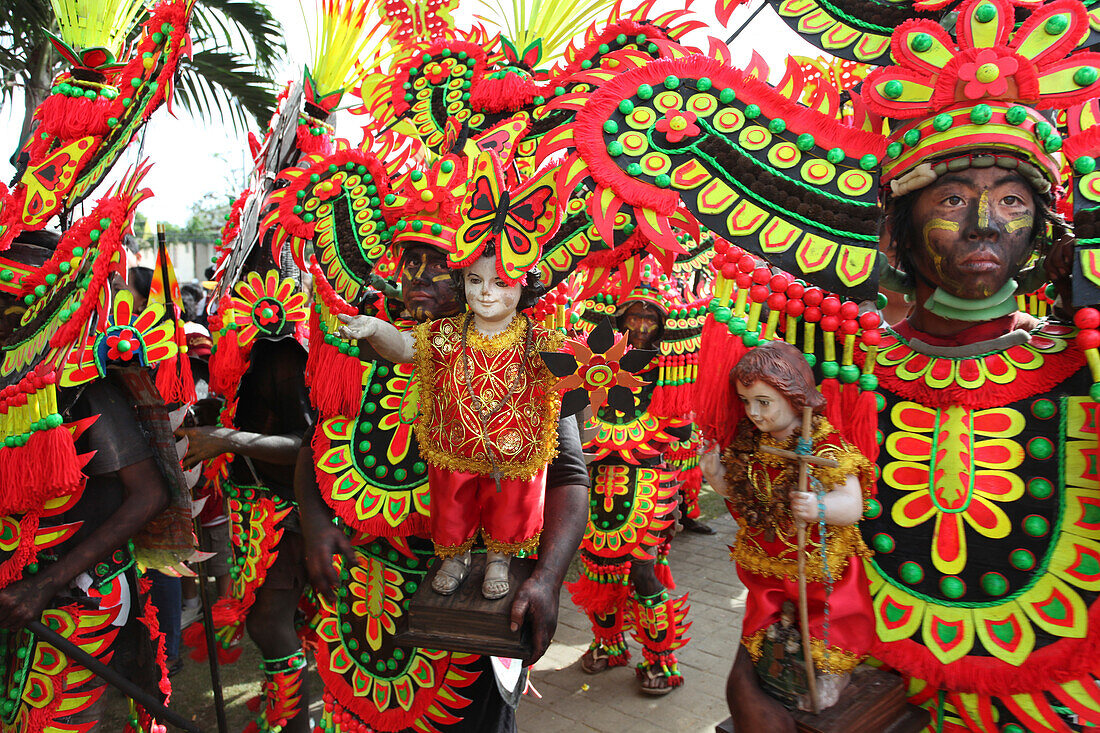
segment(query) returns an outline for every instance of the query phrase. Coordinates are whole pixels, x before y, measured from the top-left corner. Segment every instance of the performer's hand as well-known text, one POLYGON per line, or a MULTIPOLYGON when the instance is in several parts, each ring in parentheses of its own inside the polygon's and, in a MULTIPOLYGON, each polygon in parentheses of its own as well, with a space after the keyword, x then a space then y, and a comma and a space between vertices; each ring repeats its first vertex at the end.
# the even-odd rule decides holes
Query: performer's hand
POLYGON ((516 595, 511 611, 511 628, 513 632, 518 630, 526 617, 530 619, 532 631, 532 651, 530 657, 522 661, 525 665, 529 666, 535 663, 545 654, 556 630, 558 617, 560 584, 552 583, 543 578, 536 570, 520 587, 516 595))
POLYGON ((310 582, 316 591, 331 603, 336 603, 335 589, 340 579, 333 563, 333 556, 339 554, 347 562, 355 565, 358 561, 352 545, 343 530, 330 522, 319 522, 309 525, 303 520, 302 528, 305 547, 304 560, 310 582))
POLYGON ((792 491, 790 500, 791 512, 795 519, 807 524, 816 524, 819 520, 819 509, 817 497, 814 493, 797 491, 792 491))
POLYGON ((233 444, 223 435, 228 429, 223 427, 215 426, 204 426, 200 427, 181 427, 175 431, 175 437, 180 438, 186 437, 189 441, 187 452, 182 460, 182 466, 185 471, 204 461, 212 459, 224 453, 233 452, 233 444))
POLYGON ((9 585, 0 591, 0 628, 11 630, 19 630, 31 621, 39 618, 56 591, 50 582, 44 577, 31 576, 9 585))
POLYGON ((378 319, 373 317, 360 315, 354 316, 338 313, 337 318, 343 323, 337 330, 337 335, 341 338, 348 340, 368 340, 376 334, 378 319))

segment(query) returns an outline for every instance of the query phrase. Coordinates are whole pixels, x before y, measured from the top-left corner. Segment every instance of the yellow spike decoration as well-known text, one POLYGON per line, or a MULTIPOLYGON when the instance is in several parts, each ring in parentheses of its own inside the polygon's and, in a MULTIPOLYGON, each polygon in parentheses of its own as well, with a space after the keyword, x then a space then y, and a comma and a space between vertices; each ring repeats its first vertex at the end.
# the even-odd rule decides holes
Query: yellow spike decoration
POLYGON ((58 22, 60 37, 70 46, 76 49, 106 48, 117 57, 128 34, 146 8, 143 0, 49 0, 58 22))
POLYGON ((585 29, 592 22, 607 15, 615 4, 614 0, 530 0, 511 0, 511 7, 505 7, 503 0, 478 0, 484 9, 484 14, 475 16, 498 29, 513 43, 519 53, 541 42, 542 48, 542 64, 546 66, 563 53, 567 44, 572 37, 585 29))
POLYGON ((379 20, 368 26, 367 16, 374 8, 374 4, 345 0, 318 0, 318 22, 314 30, 314 38, 309 73, 319 97, 346 90, 355 84, 366 68, 374 68, 380 64, 381 60, 393 52, 385 49, 388 42, 384 24, 379 20))

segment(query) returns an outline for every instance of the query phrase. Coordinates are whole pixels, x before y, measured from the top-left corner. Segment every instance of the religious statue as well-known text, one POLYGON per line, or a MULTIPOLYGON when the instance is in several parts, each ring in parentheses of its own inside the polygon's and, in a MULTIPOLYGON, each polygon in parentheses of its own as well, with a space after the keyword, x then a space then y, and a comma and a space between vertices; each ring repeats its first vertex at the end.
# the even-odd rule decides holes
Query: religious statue
POLYGON ((775 665, 775 654, 766 659, 761 650, 782 637, 781 647, 791 652, 790 619, 783 616, 786 602, 800 603, 803 652, 808 643, 817 689, 813 696, 813 673, 805 669, 811 686, 796 697, 798 708, 821 710, 835 704, 852 670, 860 664, 871 645, 874 627, 866 577, 861 558, 869 555, 856 526, 873 488, 874 474, 870 462, 843 438, 822 414, 826 400, 817 389, 809 366, 798 349, 784 342, 767 342, 747 352, 729 374, 742 414, 735 437, 720 458, 716 450, 704 456, 704 471, 715 490, 726 497, 728 508, 740 526, 731 556, 736 563, 738 575, 748 590, 741 642, 751 657, 765 688, 790 687, 790 664, 775 665), (800 435, 800 425, 810 429, 800 435))
POLYGON ((511 557, 537 549, 542 525, 547 465, 556 448, 560 393, 551 388, 556 380, 538 355, 538 351, 558 351, 561 339, 520 313, 544 292, 536 269, 511 285, 498 271, 496 252, 488 249, 461 272, 469 312, 420 324, 411 332, 402 332, 388 322, 369 316, 342 316, 341 337, 367 341, 380 356, 396 363, 415 362, 421 381, 421 410, 416 429, 421 451, 429 466, 432 537, 437 555, 445 559, 432 586, 440 595, 454 594, 470 571, 472 546, 480 531, 488 552, 482 594, 491 601, 509 594, 508 571, 511 557))

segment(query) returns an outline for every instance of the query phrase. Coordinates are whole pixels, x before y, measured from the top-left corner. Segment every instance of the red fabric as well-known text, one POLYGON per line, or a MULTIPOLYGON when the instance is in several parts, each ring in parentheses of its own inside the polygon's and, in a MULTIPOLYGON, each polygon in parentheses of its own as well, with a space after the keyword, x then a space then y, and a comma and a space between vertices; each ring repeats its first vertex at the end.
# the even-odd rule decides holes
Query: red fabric
POLYGON ((492 477, 474 473, 450 471, 429 465, 429 482, 431 493, 431 522, 432 538, 436 545, 450 547, 460 545, 475 536, 479 528, 483 529, 487 537, 502 543, 519 543, 536 536, 542 528, 546 475, 545 467, 530 480, 502 479, 499 493, 492 477))
MULTIPOLYGON (((810 623, 810 636, 814 639, 824 639, 824 603, 829 603, 829 625, 828 644, 858 655, 866 654, 873 644, 875 624, 868 599, 869 595, 868 581, 860 558, 852 557, 841 577, 835 580, 831 594, 826 596, 824 583, 808 583, 806 588, 810 623)), ((783 603, 788 600, 799 606, 798 580, 789 580, 756 574, 737 566, 738 576, 747 589, 742 638, 746 638, 778 621, 783 603)))

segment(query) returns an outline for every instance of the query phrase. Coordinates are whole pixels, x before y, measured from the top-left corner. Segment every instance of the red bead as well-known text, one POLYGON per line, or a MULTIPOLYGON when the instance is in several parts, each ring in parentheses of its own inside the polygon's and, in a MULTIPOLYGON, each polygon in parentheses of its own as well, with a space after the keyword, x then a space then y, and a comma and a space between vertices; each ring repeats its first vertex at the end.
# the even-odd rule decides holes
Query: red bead
POLYGON ((766 286, 761 284, 751 286, 749 291, 750 299, 754 302, 764 302, 770 294, 770 292, 766 286))
POLYGON ((780 311, 786 306, 787 298, 782 292, 773 292, 767 299, 767 304, 770 309, 774 311, 780 311))
MULTIPOLYGON (((808 322, 815 323, 821 320, 822 314, 820 308, 816 306, 807 306, 802 317, 808 322)), ((805 297, 802 302, 806 302, 805 297)))
POLYGON ((1079 347, 1085 350, 1100 347, 1100 331, 1091 329, 1087 329, 1079 332, 1076 338, 1077 343, 1079 347))
POLYGON ((881 332, 876 329, 866 329, 862 334, 861 339, 863 343, 869 346, 878 346, 881 341, 881 332))
POLYGON ((740 274, 737 267, 732 263, 726 263, 721 269, 721 273, 724 278, 731 280, 737 278, 740 274))
POLYGON ((823 292, 820 288, 812 287, 805 290, 803 297, 804 302, 809 306, 818 306, 822 303, 824 296, 823 292))
POLYGON ((847 301, 840 306, 840 316, 845 319, 856 319, 859 314, 859 308, 858 304, 852 301, 847 301))
POLYGON ((763 285, 769 282, 771 278, 771 273, 769 269, 765 267, 758 267, 752 272, 753 281, 758 284, 763 285))
POLYGON ((793 298, 788 300, 786 307, 787 314, 796 317, 800 316, 806 308, 802 300, 793 298))
MULTIPOLYGON (((732 260, 738 259, 745 255, 745 250, 744 250, 738 246, 725 242, 730 246, 727 252, 727 256, 732 260)), ((715 240, 718 241, 726 241, 724 240, 715 240)))
POLYGON ((785 293, 790 283, 789 279, 785 275, 777 274, 772 277, 770 281, 770 286, 773 292, 780 293, 785 293))
POLYGON ((859 324, 857 320, 853 319, 845 319, 840 323, 839 332, 845 336, 855 334, 859 329, 859 324))
POLYGON ((821 327, 824 331, 835 332, 839 329, 840 320, 836 315, 823 315, 820 322, 821 327))
POLYGON ((738 289, 744 289, 749 287, 752 283, 752 278, 750 273, 743 272, 739 272, 736 277, 735 281, 738 289))
POLYGON ((805 292, 805 286, 797 282, 791 282, 787 288, 787 295, 791 298, 802 298, 805 292))
POLYGON ((859 324, 864 330, 877 328, 882 320, 877 312, 868 312, 859 316, 859 324))
POLYGON ((713 245, 714 250, 718 256, 723 256, 729 250, 730 246, 729 242, 720 238, 716 238, 713 245))
POLYGON ((747 273, 751 273, 756 267, 756 259, 750 255, 745 254, 738 261, 738 266, 741 271, 747 273))
POLYGON ((711 266, 713 270, 720 272, 725 264, 727 263, 728 259, 724 253, 716 253, 711 261, 711 266))
POLYGON ((840 300, 835 296, 829 296, 824 298, 821 304, 823 314, 830 316, 838 314, 841 306, 840 300))
POLYGON ((1100 328, 1100 311, 1094 308, 1082 308, 1074 315, 1074 322, 1077 327, 1081 329, 1093 329, 1100 328))

